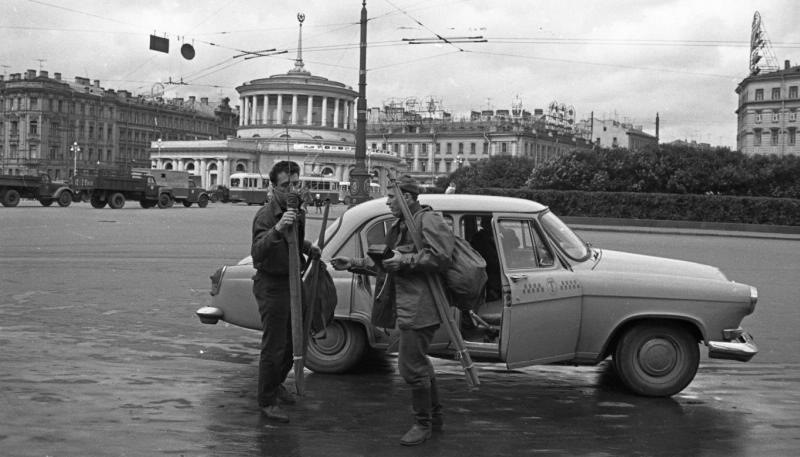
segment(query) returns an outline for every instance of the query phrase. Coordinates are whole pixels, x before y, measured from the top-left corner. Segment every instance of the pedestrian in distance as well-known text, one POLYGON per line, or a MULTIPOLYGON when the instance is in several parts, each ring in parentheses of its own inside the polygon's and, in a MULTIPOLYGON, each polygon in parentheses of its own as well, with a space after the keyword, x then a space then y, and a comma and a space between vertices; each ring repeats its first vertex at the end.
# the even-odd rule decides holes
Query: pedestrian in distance
POLYGON ((448 186, 445 191, 445 194, 454 194, 456 191, 456 186, 452 181, 448 186))
POLYGON ((387 190, 387 204, 397 220, 386 235, 385 246, 370 249, 369 256, 364 258, 335 257, 331 262, 334 269, 377 276, 371 322, 378 327, 389 328, 397 327, 399 334, 399 350, 398 365, 401 376, 411 389, 412 408, 414 412, 414 424, 401 438, 400 443, 407 446, 420 444, 429 438, 432 431, 440 431, 443 426, 442 406, 440 402, 435 372, 427 353, 434 334, 441 324, 434 297, 428 285, 427 275, 443 273, 450 264, 455 243, 453 233, 441 215, 432 211, 431 207, 424 207, 416 200, 420 190, 419 183, 409 176, 403 176, 398 182, 401 193, 397 194, 393 186, 387 190), (406 225, 414 223, 423 237, 423 250, 417 251, 406 225), (400 199, 404 199, 413 215, 413 221, 404 220, 400 199))
POLYGON ((297 225, 298 245, 302 243, 302 255, 319 255, 320 249, 305 238, 305 212, 301 207, 302 198, 299 185, 299 164, 289 161, 280 161, 275 164, 268 175, 272 185, 272 197, 267 204, 258 211, 253 221, 251 254, 256 272, 253 278, 253 292, 258 305, 263 327, 260 355, 257 399, 260 410, 268 419, 280 422, 289 422, 289 417, 279 404, 295 404, 295 397, 283 384, 292 366, 293 360, 290 301, 288 236, 293 233, 292 226, 297 225))

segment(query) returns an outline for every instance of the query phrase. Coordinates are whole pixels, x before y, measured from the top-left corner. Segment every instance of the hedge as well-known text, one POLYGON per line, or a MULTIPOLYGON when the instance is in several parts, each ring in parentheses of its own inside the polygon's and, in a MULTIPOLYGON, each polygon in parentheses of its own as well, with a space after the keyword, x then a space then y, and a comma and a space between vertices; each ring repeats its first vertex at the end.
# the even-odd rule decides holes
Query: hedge
POLYGON ((796 226, 800 225, 800 203, 799 199, 712 195, 647 193, 567 191, 527 189, 483 188, 473 188, 466 191, 474 194, 516 197, 536 201, 549 207, 560 216, 618 218, 687 221, 780 225, 796 226))

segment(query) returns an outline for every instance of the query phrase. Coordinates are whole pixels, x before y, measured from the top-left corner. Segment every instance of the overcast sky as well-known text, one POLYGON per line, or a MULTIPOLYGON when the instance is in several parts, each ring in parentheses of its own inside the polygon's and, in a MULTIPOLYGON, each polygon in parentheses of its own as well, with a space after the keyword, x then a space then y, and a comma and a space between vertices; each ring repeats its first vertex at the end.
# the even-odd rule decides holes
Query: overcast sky
MULTIPOLYGON (((640 125, 654 135, 656 112, 661 116, 661 141, 685 139, 735 147, 736 123, 736 86, 748 73, 749 40, 754 11, 759 11, 780 67, 787 60, 800 65, 800 1, 676 0, 557 0, 368 0, 367 106, 381 106, 387 99, 440 98, 445 109, 456 115, 482 109, 509 109, 517 96, 526 110, 545 108, 554 101, 575 107, 577 118, 614 118, 640 125), (436 37, 483 36, 487 43, 428 44, 408 45, 402 39, 436 37)), ((40 68, 72 81, 76 75, 102 81, 100 86, 148 95, 157 82, 165 83, 166 96, 229 97, 238 105, 236 86, 251 80, 289 71, 297 54, 298 11, 304 13, 303 55, 307 71, 357 88, 360 0, 217 0, 109 1, 3 0, 0 5, 0 61, 4 75, 40 68), (148 50, 150 33, 170 38, 170 54, 148 50), (289 53, 245 60, 241 53, 275 48, 289 53), (186 61, 179 51, 184 42, 193 45, 197 57, 186 61), (170 80, 188 85, 169 85, 170 80)))

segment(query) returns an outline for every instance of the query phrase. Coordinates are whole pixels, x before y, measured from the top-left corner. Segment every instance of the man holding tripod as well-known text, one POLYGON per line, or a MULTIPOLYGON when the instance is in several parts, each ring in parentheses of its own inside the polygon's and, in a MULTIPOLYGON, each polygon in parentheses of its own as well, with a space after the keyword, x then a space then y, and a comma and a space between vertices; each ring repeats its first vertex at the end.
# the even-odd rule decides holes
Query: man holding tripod
POLYGON ((289 416, 279 407, 279 403, 295 404, 294 397, 283 384, 292 366, 293 358, 291 323, 289 272, 289 247, 287 237, 291 235, 293 225, 297 226, 298 243, 303 242, 299 262, 303 263, 302 254, 319 255, 319 249, 305 238, 305 213, 300 207, 301 198, 300 194, 299 165, 291 161, 281 161, 274 164, 269 174, 274 197, 257 212, 253 222, 251 255, 257 272, 253 278, 253 291, 259 307, 263 330, 259 365, 258 402, 262 412, 268 419, 280 422, 289 422, 289 416))
POLYGON ((399 330, 399 352, 398 365, 401 376, 410 387, 414 422, 411 428, 399 439, 402 445, 411 446, 420 444, 431 437, 431 432, 441 430, 443 426, 443 416, 434 368, 427 355, 434 334, 441 323, 434 296, 428 284, 428 276, 443 273, 450 265, 455 242, 453 233, 441 215, 432 211, 431 207, 424 207, 416 200, 421 189, 416 180, 406 175, 398 180, 400 193, 391 186, 387 191, 387 204, 392 214, 398 219, 386 236, 384 253, 375 260, 369 257, 361 258, 336 257, 330 261, 334 269, 377 275, 371 322, 378 327, 393 328, 396 324, 399 330), (415 248, 408 226, 413 223, 421 234, 424 246, 419 250, 415 248), (405 220, 401 207, 404 201, 413 216, 413 221, 405 220))

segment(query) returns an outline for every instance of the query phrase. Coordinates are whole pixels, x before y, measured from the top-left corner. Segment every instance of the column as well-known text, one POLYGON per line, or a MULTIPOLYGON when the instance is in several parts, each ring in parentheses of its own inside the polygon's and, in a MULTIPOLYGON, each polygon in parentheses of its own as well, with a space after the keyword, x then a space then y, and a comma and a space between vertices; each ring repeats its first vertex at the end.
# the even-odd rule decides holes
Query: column
POLYGON ((240 100, 240 104, 241 110, 239 124, 241 126, 245 125, 244 124, 244 115, 245 97, 241 95, 240 100))
POLYGON ((298 98, 297 94, 293 94, 292 97, 292 107, 291 118, 291 122, 292 126, 297 124, 297 120, 298 98))
POLYGON ((334 107, 334 112, 333 127, 335 128, 339 128, 339 122, 338 124, 339 114, 339 104, 340 100, 336 97, 334 107))
POLYGON ((312 95, 308 95, 307 98, 307 114, 306 125, 310 126, 313 125, 312 119, 313 113, 312 109, 313 107, 313 101, 314 97, 312 95))
POLYGON ((355 105, 355 101, 351 101, 350 100, 349 105, 350 106, 348 120, 350 130, 351 129, 355 129, 355 110, 356 112, 355 105))
POLYGON ((229 172, 230 168, 229 160, 226 158, 224 158, 219 161, 220 165, 219 175, 220 183, 228 184, 230 180, 229 172))
POLYGON ((269 124, 270 107, 269 102, 269 94, 265 94, 264 97, 264 122, 265 124, 269 124))
POLYGON ((283 114, 282 103, 283 95, 281 94, 277 94, 277 106, 276 111, 277 109, 276 123, 278 124, 282 124, 283 122, 283 114))
POLYGON ((249 113, 250 97, 245 95, 244 100, 243 110, 244 126, 249 125, 249 113))
POLYGON ((328 97, 323 97, 322 100, 322 110, 321 108, 322 115, 321 124, 323 127, 327 126, 327 101, 328 97))
POLYGON ((206 161, 208 161, 204 158, 200 158, 202 159, 199 159, 199 175, 201 178, 201 187, 205 189, 208 189, 208 178, 206 175, 206 161))
POLYGON ((350 127, 350 102, 346 101, 344 102, 343 123, 343 128, 345 129, 349 129, 350 127))

